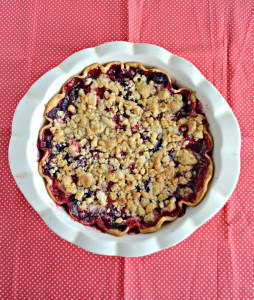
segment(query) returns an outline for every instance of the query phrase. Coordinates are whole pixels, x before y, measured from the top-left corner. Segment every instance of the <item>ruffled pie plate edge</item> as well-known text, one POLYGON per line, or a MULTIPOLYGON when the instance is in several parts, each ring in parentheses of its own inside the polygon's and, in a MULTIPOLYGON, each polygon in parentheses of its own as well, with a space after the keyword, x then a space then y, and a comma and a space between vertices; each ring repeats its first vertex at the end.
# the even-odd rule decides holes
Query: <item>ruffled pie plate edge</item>
POLYGON ((182 241, 211 218, 223 207, 235 188, 240 173, 240 149, 241 141, 239 125, 232 111, 227 103, 212 84, 208 82, 198 70, 191 63, 184 59, 174 55, 166 50, 157 46, 148 44, 136 44, 125 42, 109 42, 96 47, 82 50, 72 55, 61 64, 44 75, 32 86, 20 102, 14 115, 12 127, 12 134, 9 147, 9 159, 11 171, 18 186, 28 201, 52 230, 58 235, 84 249, 99 254, 132 257, 147 255, 172 246, 182 241), (190 208, 186 211, 184 218, 179 218, 172 223, 165 224, 160 230, 148 235, 125 235, 120 238, 105 234, 84 226, 75 221, 62 209, 53 203, 45 188, 45 183, 38 173, 37 166, 37 144, 38 131, 44 125, 43 114, 45 105, 52 96, 59 92, 59 88, 72 76, 81 72, 87 66, 96 62, 103 64, 113 60, 122 61, 138 61, 146 66, 152 65, 167 71, 177 82, 179 86, 185 86, 195 91, 202 101, 214 140, 213 158, 214 162, 214 177, 208 192, 198 207, 190 208))

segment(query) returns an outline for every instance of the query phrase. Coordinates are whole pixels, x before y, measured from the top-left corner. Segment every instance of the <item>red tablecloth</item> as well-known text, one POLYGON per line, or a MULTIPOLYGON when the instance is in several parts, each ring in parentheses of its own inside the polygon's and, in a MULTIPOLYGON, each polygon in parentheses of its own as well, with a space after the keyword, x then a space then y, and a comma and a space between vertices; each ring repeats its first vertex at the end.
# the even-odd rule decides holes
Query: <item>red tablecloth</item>
POLYGON ((253 151, 254 143, 254 91, 253 87, 254 73, 254 24, 253 20, 254 6, 253 1, 221 0, 200 0, 156 1, 132 0, 44 1, 40 0, 12 1, 1 1, 0 9, 0 82, 1 96, 0 109, 1 121, 0 164, 1 168, 0 193, 1 200, 0 221, 0 299, 254 299, 254 155, 253 151), (134 42, 144 42, 156 44, 191 61, 217 88, 227 100, 237 117, 241 127, 242 139, 242 162, 241 175, 237 187, 229 201, 215 217, 195 232, 191 237, 174 247, 142 258, 129 259, 101 256, 89 253, 63 240, 54 234, 30 206, 17 187, 9 170, 7 153, 14 110, 22 97, 30 87, 39 77, 73 53, 79 50, 113 40, 124 40, 134 42))

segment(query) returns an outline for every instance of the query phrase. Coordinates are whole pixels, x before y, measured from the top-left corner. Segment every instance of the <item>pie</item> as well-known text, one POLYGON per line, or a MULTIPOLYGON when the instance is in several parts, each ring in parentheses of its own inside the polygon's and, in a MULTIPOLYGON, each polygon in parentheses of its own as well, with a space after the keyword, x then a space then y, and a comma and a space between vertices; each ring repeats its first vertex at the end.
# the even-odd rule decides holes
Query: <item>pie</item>
POLYGON ((47 103, 44 115, 48 123, 39 131, 38 147, 40 155, 39 164, 39 173, 45 180, 48 193, 57 204, 63 206, 73 219, 85 225, 96 227, 102 231, 118 236, 131 232, 146 233, 157 231, 165 221, 172 221, 184 214, 187 206, 195 206, 202 200, 208 189, 208 184, 213 174, 213 165, 211 154, 213 146, 212 137, 208 130, 208 123, 200 101, 196 99, 195 92, 187 88, 180 88, 176 86, 168 73, 158 68, 146 68, 140 63, 111 62, 104 66, 97 63, 85 68, 82 74, 72 77, 64 84, 60 93, 56 95, 47 103))

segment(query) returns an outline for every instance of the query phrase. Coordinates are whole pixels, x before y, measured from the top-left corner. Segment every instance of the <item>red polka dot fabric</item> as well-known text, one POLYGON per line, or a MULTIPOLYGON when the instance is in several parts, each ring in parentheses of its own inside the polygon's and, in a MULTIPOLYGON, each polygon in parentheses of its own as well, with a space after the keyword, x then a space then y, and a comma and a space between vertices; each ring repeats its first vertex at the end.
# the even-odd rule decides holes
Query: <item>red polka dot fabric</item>
POLYGON ((165 1, 110 0, 66 1, 18 0, 14 2, 1 1, 0 18, 1 22, 0 31, 0 87, 1 91, 0 114, 0 164, 1 168, 0 191, 1 204, 0 217, 0 299, 165 299, 254 299, 254 150, 254 92, 253 87, 254 73, 253 44, 254 38, 253 1, 220 0, 202 1, 187 0, 165 1), (242 136, 241 173, 236 189, 228 202, 219 213, 187 239, 174 247, 145 257, 133 258, 107 257, 89 253, 65 241, 53 233, 31 207, 16 186, 8 165, 8 147, 11 131, 11 123, 16 106, 32 84, 47 71, 57 65, 70 55, 79 50, 113 40, 153 43, 191 61, 216 87, 226 99, 233 110, 240 124, 242 136))

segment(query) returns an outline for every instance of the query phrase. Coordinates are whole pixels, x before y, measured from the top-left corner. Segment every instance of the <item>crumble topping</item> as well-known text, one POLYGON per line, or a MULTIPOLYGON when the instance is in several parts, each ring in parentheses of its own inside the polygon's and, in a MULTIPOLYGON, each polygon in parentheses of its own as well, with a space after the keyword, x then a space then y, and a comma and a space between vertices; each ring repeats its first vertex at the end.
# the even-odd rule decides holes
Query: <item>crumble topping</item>
POLYGON ((188 110, 195 101, 195 94, 187 89, 173 89, 169 77, 162 72, 149 73, 137 68, 133 76, 122 76, 121 80, 113 79, 110 73, 101 68, 97 76, 88 76, 83 79, 84 85, 76 89, 76 93, 66 107, 65 103, 57 106, 57 111, 52 119, 51 126, 47 129, 52 137, 49 148, 51 153, 49 158, 42 161, 42 167, 46 167, 48 171, 48 176, 58 181, 60 186, 77 204, 78 209, 85 212, 104 211, 113 215, 114 223, 122 224, 130 217, 140 217, 146 223, 155 222, 155 211, 174 212, 180 199, 187 198, 197 192, 193 186, 197 165, 202 156, 200 152, 189 146, 204 140, 205 117, 201 114, 194 113, 190 114, 188 110))

